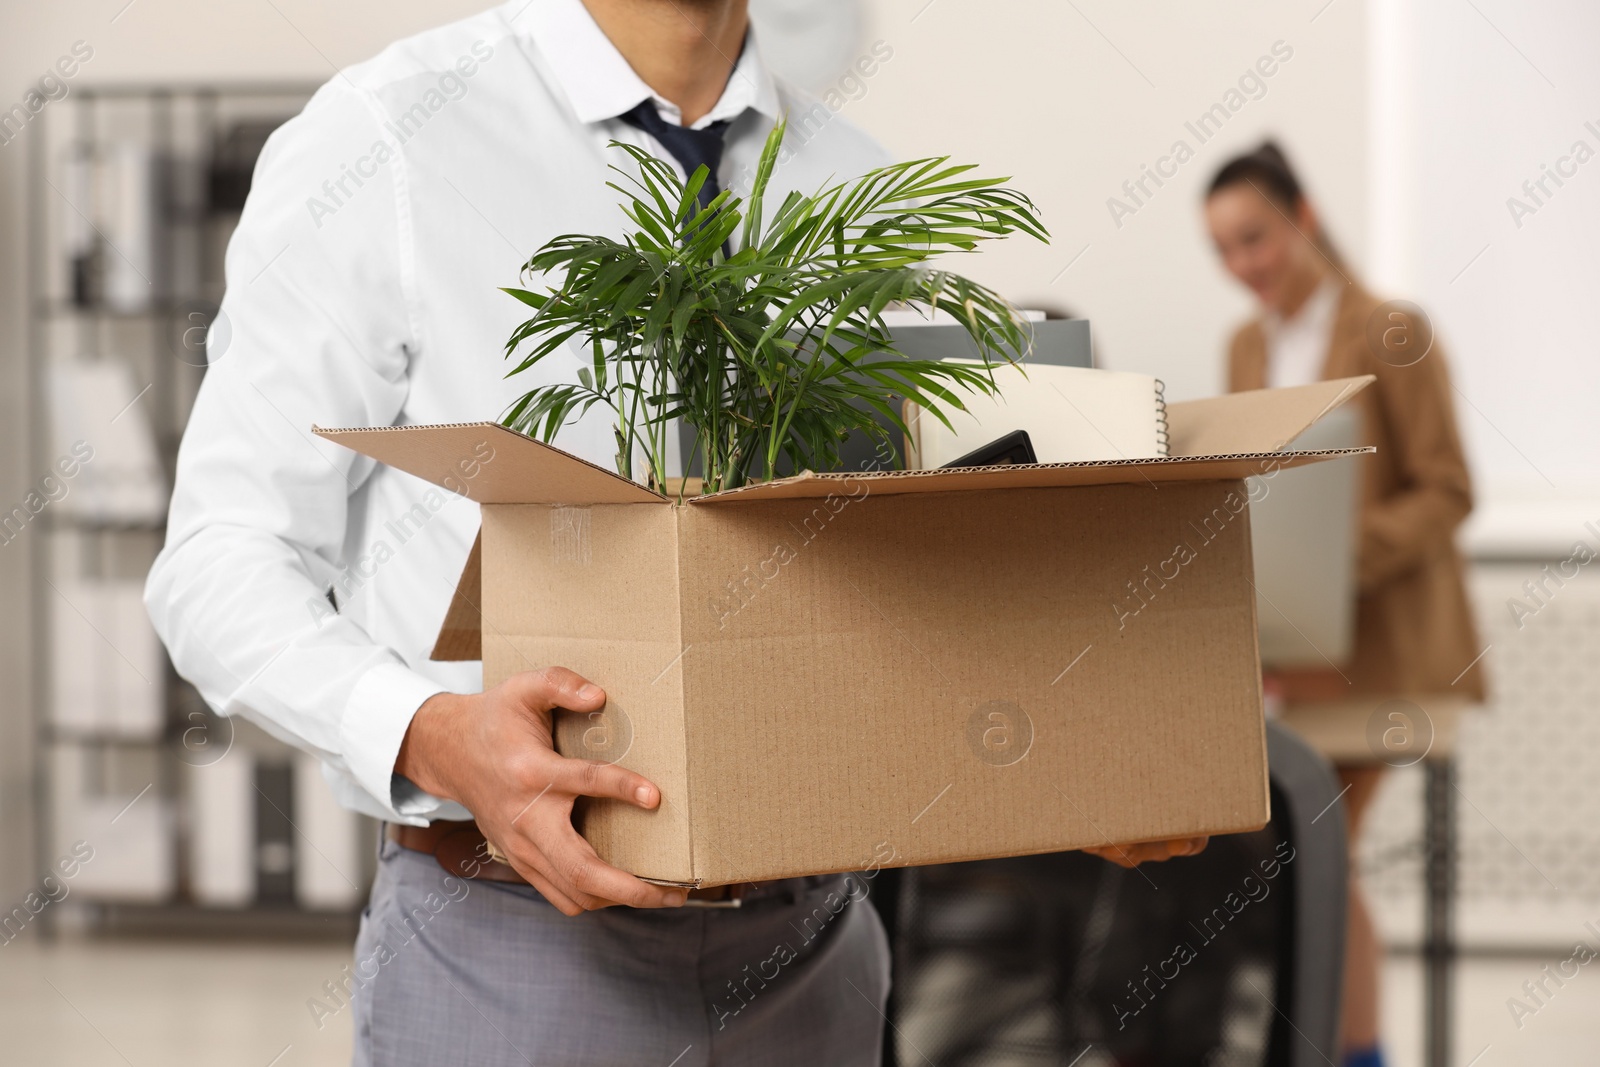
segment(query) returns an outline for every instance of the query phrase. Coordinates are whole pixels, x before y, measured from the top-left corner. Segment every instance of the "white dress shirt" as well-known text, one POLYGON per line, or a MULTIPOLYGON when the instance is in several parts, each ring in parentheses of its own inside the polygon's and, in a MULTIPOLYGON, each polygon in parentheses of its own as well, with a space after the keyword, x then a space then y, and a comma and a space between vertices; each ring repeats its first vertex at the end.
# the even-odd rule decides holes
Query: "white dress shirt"
POLYGON ((1331 272, 1291 318, 1285 319, 1274 312, 1267 313, 1262 320, 1267 350, 1267 385, 1273 389, 1315 383, 1322 379, 1339 304, 1345 284, 1331 272))
MULTIPOLYGON (((515 398, 538 383, 574 378, 582 357, 552 358, 511 381, 502 345, 529 310, 497 288, 519 285, 519 268, 538 246, 564 232, 623 234, 627 225, 607 167, 627 160, 608 140, 626 140, 671 160, 659 144, 615 117, 653 95, 576 0, 515 0, 472 18, 406 40, 336 76, 268 142, 226 259, 225 329, 212 330, 207 373, 181 447, 166 545, 150 573, 146 603, 179 671, 223 714, 244 714, 284 740, 317 754, 340 803, 376 817, 415 824, 469 815, 392 774, 397 752, 416 708, 436 692, 481 689, 481 664, 433 663, 427 658, 480 520, 474 503, 309 435, 310 428, 496 420, 515 398)), ((707 122, 730 119, 721 177, 725 188, 745 190, 767 132, 781 113, 791 117, 788 151, 774 175, 771 203, 793 188, 808 192, 888 162, 878 146, 843 119, 773 81, 751 40, 707 122)), ((610 411, 597 410, 561 431, 560 446, 608 468, 614 453, 610 411)), ((676 123, 679 110, 657 98, 662 117, 676 123)))

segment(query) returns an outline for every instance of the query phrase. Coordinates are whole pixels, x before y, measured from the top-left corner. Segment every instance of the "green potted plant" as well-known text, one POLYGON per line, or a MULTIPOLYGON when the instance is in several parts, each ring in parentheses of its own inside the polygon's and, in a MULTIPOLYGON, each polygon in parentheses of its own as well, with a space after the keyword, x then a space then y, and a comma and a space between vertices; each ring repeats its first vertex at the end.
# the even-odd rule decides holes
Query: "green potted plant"
POLYGON ((764 198, 786 128, 780 123, 766 141, 748 198, 724 190, 702 207, 697 197, 709 174, 703 165, 684 181, 669 164, 630 144, 611 142, 634 158, 638 176, 613 166, 630 184, 607 183, 625 197, 623 209, 637 229, 624 238, 567 234, 549 241, 528 260, 521 273, 561 279, 545 292, 506 289, 536 312, 510 336, 506 352, 520 374, 577 338, 593 356, 575 383, 545 384, 520 397, 502 420, 512 428, 549 442, 569 419, 601 404, 616 413, 617 471, 630 479, 642 457, 645 484, 667 493, 666 440, 674 419, 693 428, 706 493, 774 477, 781 464, 827 471, 837 463, 839 442, 856 429, 882 443, 888 435, 873 413, 906 430, 892 395, 903 396, 946 421, 945 408, 962 409, 957 390, 993 391, 992 364, 1028 349, 1027 325, 1005 298, 959 275, 926 266, 930 258, 1020 231, 1045 242, 1048 238, 1032 202, 997 179, 977 178, 945 157, 895 164, 809 195, 790 193, 768 220, 764 198), (946 309, 963 325, 983 356, 979 365, 912 359, 895 351, 881 314, 893 304, 946 309))

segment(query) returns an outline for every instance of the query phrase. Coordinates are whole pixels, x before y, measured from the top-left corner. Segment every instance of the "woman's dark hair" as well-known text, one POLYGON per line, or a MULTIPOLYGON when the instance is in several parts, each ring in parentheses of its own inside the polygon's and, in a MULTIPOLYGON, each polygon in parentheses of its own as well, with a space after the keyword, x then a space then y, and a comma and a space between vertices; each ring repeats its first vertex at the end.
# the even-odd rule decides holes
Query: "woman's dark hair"
MULTIPOLYGON (((1282 149, 1272 139, 1267 139, 1252 151, 1232 158, 1219 169, 1207 189, 1207 199, 1225 189, 1248 183, 1264 196, 1275 202, 1285 213, 1295 210, 1305 201, 1304 189, 1282 149)), ((1309 236, 1313 244, 1336 268, 1344 261, 1320 223, 1315 233, 1309 236)))
POLYGON ((1302 186, 1282 149, 1270 138, 1250 152, 1234 157, 1218 170, 1207 190, 1207 198, 1226 188, 1236 185, 1249 183, 1284 206, 1292 208, 1299 204, 1304 195, 1302 186))

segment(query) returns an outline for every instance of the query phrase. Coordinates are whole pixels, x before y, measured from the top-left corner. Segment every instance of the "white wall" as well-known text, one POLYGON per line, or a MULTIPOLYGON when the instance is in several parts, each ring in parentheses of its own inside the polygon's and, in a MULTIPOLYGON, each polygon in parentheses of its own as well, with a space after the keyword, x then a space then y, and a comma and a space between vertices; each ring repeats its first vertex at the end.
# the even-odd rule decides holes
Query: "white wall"
POLYGON ((1394 76, 1378 87, 1376 102, 1384 127, 1374 185, 1374 215, 1386 221, 1379 266, 1387 286, 1415 297, 1433 316, 1455 362, 1460 414, 1479 481, 1481 503, 1468 537, 1481 550, 1566 552, 1577 538, 1595 541, 1583 523, 1600 520, 1600 464, 1594 460, 1594 419, 1600 404, 1600 345, 1596 337, 1596 294, 1600 289, 1600 72, 1593 60, 1600 47, 1600 9, 1591 3, 1565 2, 1532 5, 1482 0, 1475 7, 1450 0, 1376 0, 1375 48, 1395 55, 1394 76), (1592 156, 1559 186, 1547 179, 1541 206, 1521 188, 1572 153, 1580 140, 1592 156), (1513 196, 1536 212, 1515 217, 1507 203, 1513 196))
MULTIPOLYGON (((880 39, 895 50, 844 112, 874 132, 899 154, 950 154, 1012 176, 1042 205, 1055 238, 1050 248, 1016 244, 984 254, 970 269, 1024 301, 1064 305, 1094 319, 1109 362, 1161 372, 1177 397, 1213 391, 1219 380, 1219 349, 1228 327, 1249 309, 1244 297, 1221 278, 1198 228, 1198 191, 1223 158, 1269 131, 1281 136, 1308 175, 1336 235, 1359 264, 1366 234, 1365 2, 1359 0, 1296 0, 1236 0, 1223 4, 1034 0, 867 0, 867 42, 880 39), (1221 97, 1278 40, 1294 53, 1214 139, 1203 145, 1183 127, 1221 97), (1198 152, 1138 213, 1114 225, 1105 202, 1182 137, 1198 152)), ((306 0, 217 0, 203 5, 171 0, 115 0, 42 6, 0 0, 9 30, 0 48, 1 90, 12 96, 80 38, 95 46, 83 79, 319 78, 377 51, 389 40, 484 7, 482 0, 345 0, 335 5, 306 0)), ((16 159, 4 158, 0 172, 14 176, 16 159)), ((0 156, 21 156, 15 144, 0 156)))
POLYGON ((1221 161, 1271 131, 1301 166, 1338 242, 1359 266, 1363 259, 1366 221, 1365 3, 1340 0, 1317 15, 1323 2, 1248 0, 1202 4, 1060 0, 877 0, 869 33, 894 47, 894 55, 847 111, 902 155, 952 154, 991 173, 1007 174, 1041 206, 1054 238, 1049 248, 1015 241, 986 253, 970 271, 1025 303, 1064 306, 1092 320, 1105 364, 1160 374, 1174 399, 1216 392, 1221 386, 1223 345, 1232 326, 1249 312, 1249 300, 1222 276, 1200 227, 1201 191, 1221 161), (1265 95, 1244 105, 1205 145, 1183 127, 1223 96, 1279 40, 1294 52, 1265 83, 1265 95), (1133 215, 1114 224, 1106 202, 1182 137, 1197 153, 1133 215))

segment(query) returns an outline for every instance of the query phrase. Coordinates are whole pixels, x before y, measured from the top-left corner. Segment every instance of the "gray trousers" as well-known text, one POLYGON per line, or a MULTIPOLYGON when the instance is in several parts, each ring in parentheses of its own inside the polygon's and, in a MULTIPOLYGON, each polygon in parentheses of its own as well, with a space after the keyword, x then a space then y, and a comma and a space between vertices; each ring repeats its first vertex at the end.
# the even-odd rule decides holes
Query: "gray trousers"
POLYGON ((734 909, 692 907, 664 912, 611 908, 568 919, 530 887, 460 879, 447 874, 432 858, 385 841, 369 906, 364 912, 351 974, 356 1067, 801 1067, 878 1067, 888 981, 888 944, 859 875, 786 880, 734 909))

